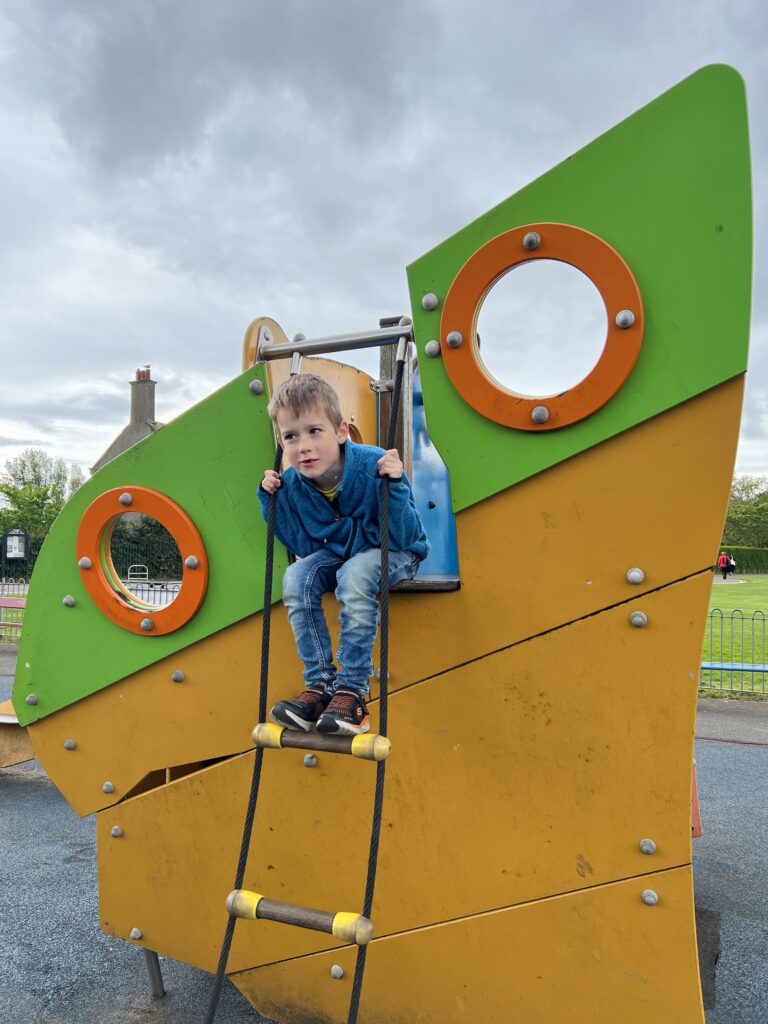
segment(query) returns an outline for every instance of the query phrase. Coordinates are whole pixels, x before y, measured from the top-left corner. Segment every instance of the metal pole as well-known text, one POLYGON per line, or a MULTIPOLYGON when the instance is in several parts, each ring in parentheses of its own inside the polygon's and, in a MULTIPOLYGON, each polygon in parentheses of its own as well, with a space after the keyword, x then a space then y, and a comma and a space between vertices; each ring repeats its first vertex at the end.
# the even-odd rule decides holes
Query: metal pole
POLYGON ((413 329, 411 325, 396 325, 392 327, 373 329, 368 331, 310 339, 304 339, 278 344, 269 344, 260 332, 258 348, 258 360, 262 362, 282 358, 292 358, 295 353, 307 355, 392 345, 396 344, 402 336, 411 341, 413 337, 413 329))
POLYGON ((157 999, 164 997, 166 993, 164 988, 162 976, 157 952, 144 948, 143 952, 145 957, 150 981, 150 986, 152 998, 157 999))

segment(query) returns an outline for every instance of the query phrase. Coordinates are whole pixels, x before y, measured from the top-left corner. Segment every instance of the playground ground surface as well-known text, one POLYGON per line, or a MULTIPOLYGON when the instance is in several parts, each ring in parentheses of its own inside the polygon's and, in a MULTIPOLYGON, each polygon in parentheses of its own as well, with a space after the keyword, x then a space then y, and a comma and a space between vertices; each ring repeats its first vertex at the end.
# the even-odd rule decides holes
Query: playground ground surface
MULTIPOLYGON (((0 986, 0 1021, 21 1024, 203 1024, 213 976, 171 960, 161 960, 166 997, 152 1000, 142 951, 99 931, 94 815, 79 820, 35 761, 0 771, 0 986)), ((768 833, 768 703, 700 700, 697 724, 696 758, 704 835, 693 843, 700 954, 707 1024, 757 1024, 768 1019, 768 875, 762 862, 768 833)), ((217 1024, 257 1024, 263 1020, 229 982, 223 988, 217 1024)), ((16 649, 0 647, 0 701, 9 697, 16 649)))

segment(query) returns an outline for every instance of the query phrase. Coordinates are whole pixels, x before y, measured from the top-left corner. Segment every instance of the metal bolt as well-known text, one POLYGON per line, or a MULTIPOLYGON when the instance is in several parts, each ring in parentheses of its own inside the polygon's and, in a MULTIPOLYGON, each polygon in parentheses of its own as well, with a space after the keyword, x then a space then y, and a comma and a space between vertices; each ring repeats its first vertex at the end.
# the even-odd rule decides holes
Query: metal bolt
POLYGON ((306 334, 298 332, 293 335, 292 342, 297 343, 306 340, 306 334))
POLYGON ((644 854, 649 856, 655 854, 657 847, 655 842, 651 839, 645 838, 640 841, 639 845, 640 851, 644 854))
POLYGON ((76 600, 74 596, 70 595, 66 595, 62 600, 62 604, 66 607, 71 608, 76 605, 76 600))
POLYGON ((449 347, 454 349, 459 348, 463 341, 463 337, 461 333, 457 331, 451 331, 446 338, 446 342, 449 347))
POLYGON ((199 561, 197 557, 193 555, 189 555, 185 560, 184 564, 186 568, 193 570, 199 568, 199 561))
POLYGON ((331 966, 330 972, 332 977, 337 980, 343 978, 345 973, 343 967, 337 964, 331 966))
POLYGON ((549 418, 549 409, 545 406, 541 405, 534 407, 531 413, 531 419, 534 423, 541 424, 546 423, 549 418))
MULTIPOLYGON (((377 680, 381 682, 381 670, 377 668, 375 675, 377 680)), ((387 680, 391 679, 391 674, 388 670, 387 675, 387 680)))
POLYGON ((123 492, 119 497, 119 503, 124 506, 129 506, 133 504, 133 496, 128 492, 123 492))
POLYGON ((143 631, 148 632, 152 631, 154 628, 154 623, 152 619, 148 617, 145 618, 140 621, 140 627, 143 631))
POLYGON ((264 391, 264 384, 259 379, 255 379, 249 382, 249 389, 252 394, 257 395, 261 395, 264 391))
POLYGON ((413 322, 411 317, 404 316, 399 319, 398 326, 411 326, 413 322))
POLYGON ((523 237, 523 248, 529 251, 537 250, 541 243, 541 237, 539 233, 535 231, 530 231, 523 237))
POLYGON ((433 358, 440 356, 440 342, 434 339, 427 342, 425 346, 425 353, 428 357, 433 358))
POLYGON ((437 295, 433 293, 426 293, 422 299, 422 306, 424 310, 431 311, 435 310, 439 304, 439 300, 437 295))
POLYGON ((114 784, 107 780, 102 786, 102 790, 105 794, 109 794, 114 793, 115 789, 114 784))
POLYGON ((264 341, 268 342, 272 340, 272 336, 271 333, 267 327, 262 327, 262 336, 264 341))
POLYGON ((317 757, 313 754, 306 754, 303 760, 304 766, 310 768, 315 767, 317 763, 317 757))
POLYGON ((133 928, 130 933, 130 938, 133 940, 141 940, 143 936, 141 930, 138 928, 133 928))
POLYGON ((625 309, 617 312, 615 319, 616 326, 622 329, 627 329, 634 325, 636 318, 634 313, 631 310, 625 309))
POLYGON ((631 584, 638 585, 643 583, 645 579, 645 572, 640 568, 634 567, 627 570, 626 575, 627 581, 631 584))
POLYGON ((64 741, 64 749, 70 751, 75 750, 77 745, 74 739, 69 738, 64 741))
POLYGON ((642 891, 641 898, 644 903, 649 906, 656 906, 659 902, 659 896, 657 892, 651 889, 646 889, 642 891))
POLYGON ((185 679, 185 675, 183 671, 177 669, 172 672, 171 676, 171 680, 175 683, 182 683, 185 679))
POLYGON ((629 621, 632 626, 637 628, 641 628, 647 625, 648 619, 647 615, 641 611, 633 611, 629 617, 629 621))
POLYGON ((122 828, 118 825, 114 825, 112 828, 110 833, 113 838, 118 838, 122 837, 123 833, 122 828))
POLYGON ((36 695, 31 693, 26 696, 25 701, 26 705, 34 706, 38 704, 38 699, 36 695))
POLYGON ((78 560, 78 566, 80 569, 87 570, 92 567, 92 563, 90 558, 84 556, 78 560))

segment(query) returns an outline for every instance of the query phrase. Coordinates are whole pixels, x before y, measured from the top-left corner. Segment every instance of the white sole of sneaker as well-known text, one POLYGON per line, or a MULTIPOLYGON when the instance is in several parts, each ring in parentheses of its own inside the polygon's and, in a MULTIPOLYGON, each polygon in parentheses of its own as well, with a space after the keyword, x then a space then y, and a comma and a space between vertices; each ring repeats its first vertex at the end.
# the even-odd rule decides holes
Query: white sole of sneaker
POLYGON ((306 722, 286 709, 283 713, 286 718, 290 719, 290 722, 282 720, 278 718, 270 712, 270 720, 274 723, 289 729, 296 729, 308 732, 315 730, 315 723, 306 722))
POLYGON ((332 730, 316 729, 322 735, 360 735, 368 732, 370 728, 369 722, 360 727, 346 723, 336 721, 336 728, 332 730))

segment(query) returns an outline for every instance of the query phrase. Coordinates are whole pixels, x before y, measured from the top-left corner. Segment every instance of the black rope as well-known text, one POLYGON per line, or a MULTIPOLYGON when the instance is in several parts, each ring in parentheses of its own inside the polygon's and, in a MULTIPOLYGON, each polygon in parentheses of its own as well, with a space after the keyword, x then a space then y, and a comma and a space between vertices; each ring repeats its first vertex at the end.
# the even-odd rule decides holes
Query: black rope
MULTIPOLYGON (((276 492, 269 497, 267 520, 264 590, 262 621, 262 644, 258 720, 263 723, 266 719, 273 571, 276 492)), ((239 857, 233 889, 242 888, 258 797, 264 748, 258 747, 256 751, 239 857)), ((228 919, 206 1017, 203 1024, 213 1024, 223 983, 237 917, 230 915, 228 919)), ((273 467, 275 472, 279 472, 282 462, 283 450, 278 446, 273 467)))
MULTIPOLYGON (((385 476, 382 480, 380 506, 381 569, 379 590, 381 613, 380 654, 379 722, 379 731, 382 735, 387 736, 388 702, 389 595, 389 486, 390 478, 385 476)), ((377 761, 372 828, 363 911, 363 916, 370 918, 372 913, 383 805, 386 760, 377 761)), ((356 1024, 362 987, 368 945, 360 945, 358 949, 347 1024, 356 1024)), ((386 449, 393 449, 401 396, 402 382, 405 362, 404 358, 397 363, 391 407, 386 449)))

